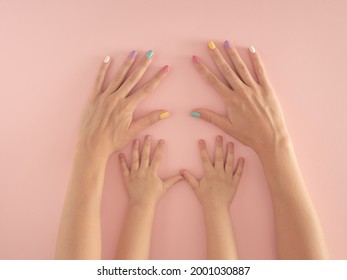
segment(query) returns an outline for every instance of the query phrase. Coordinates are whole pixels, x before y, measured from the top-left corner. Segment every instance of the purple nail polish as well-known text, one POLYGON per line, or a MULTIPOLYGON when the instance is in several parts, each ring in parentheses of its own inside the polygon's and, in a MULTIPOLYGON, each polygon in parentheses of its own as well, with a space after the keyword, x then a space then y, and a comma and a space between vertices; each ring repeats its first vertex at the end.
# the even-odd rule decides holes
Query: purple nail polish
POLYGON ((229 40, 226 40, 224 43, 225 47, 227 48, 231 48, 231 44, 229 40))
POLYGON ((129 56, 130 58, 135 59, 137 55, 137 52, 138 51, 134 50, 130 52, 129 56))

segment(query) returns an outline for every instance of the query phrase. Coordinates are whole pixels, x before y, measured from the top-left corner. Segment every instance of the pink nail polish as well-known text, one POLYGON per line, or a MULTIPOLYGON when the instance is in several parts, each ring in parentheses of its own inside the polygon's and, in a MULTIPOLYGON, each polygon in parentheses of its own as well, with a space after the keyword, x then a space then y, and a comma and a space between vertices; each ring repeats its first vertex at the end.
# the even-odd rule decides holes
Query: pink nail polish
POLYGON ((194 63, 198 64, 200 62, 200 58, 198 56, 194 55, 193 55, 192 59, 194 63))
POLYGON ((168 65, 164 65, 166 66, 162 67, 161 71, 164 73, 167 73, 169 70, 169 66, 168 65))

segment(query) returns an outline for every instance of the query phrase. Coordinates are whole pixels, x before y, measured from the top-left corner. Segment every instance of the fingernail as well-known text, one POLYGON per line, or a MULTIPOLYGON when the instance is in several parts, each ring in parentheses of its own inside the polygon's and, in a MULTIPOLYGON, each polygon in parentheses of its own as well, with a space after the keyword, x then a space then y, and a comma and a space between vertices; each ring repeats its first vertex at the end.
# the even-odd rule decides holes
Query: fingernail
POLYGON ((110 60, 111 59, 110 56, 106 56, 104 60, 104 63, 108 63, 110 60))
POLYGON ((151 140, 151 136, 150 135, 146 135, 145 138, 147 140, 151 140))
POLYGON ((167 73, 169 70, 169 66, 168 65, 164 65, 166 66, 162 67, 161 71, 164 73, 167 73))
POLYGON ((192 59, 194 63, 198 64, 200 62, 200 58, 198 56, 194 55, 193 55, 192 59))
POLYGON ((204 140, 199 140, 199 144, 203 145, 204 144, 204 140))
POLYGON ((215 138, 217 138, 217 141, 222 141, 222 136, 219 135, 215 138))
POLYGON ((164 112, 160 114, 159 117, 160 119, 164 119, 169 117, 170 115, 170 113, 168 112, 164 112))
POLYGON ((146 56, 148 59, 151 59, 153 55, 153 51, 152 50, 148 50, 150 51, 147 51, 146 56))
POLYGON ((212 40, 208 42, 208 47, 213 50, 214 49, 216 48, 215 44, 212 40))
POLYGON ((249 48, 250 52, 254 54, 255 52, 256 54, 256 50, 254 46, 250 46, 249 48))
POLYGON ((130 52, 129 56, 130 58, 135 59, 137 55, 137 52, 138 51, 134 50, 130 52))
POLYGON ((200 118, 201 116, 202 115, 198 112, 194 112, 194 111, 190 113, 191 116, 195 118, 200 118))
POLYGON ((184 176, 184 170, 183 169, 178 172, 183 176, 184 176))
POLYGON ((225 47, 227 48, 231 48, 231 44, 229 40, 226 40, 224 43, 225 47))

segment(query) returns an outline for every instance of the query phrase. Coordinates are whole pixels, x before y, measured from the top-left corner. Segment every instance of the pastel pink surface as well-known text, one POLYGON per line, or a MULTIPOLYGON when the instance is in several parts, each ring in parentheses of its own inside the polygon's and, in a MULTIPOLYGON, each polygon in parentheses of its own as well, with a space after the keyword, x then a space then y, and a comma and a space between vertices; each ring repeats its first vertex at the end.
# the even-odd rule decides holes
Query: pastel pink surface
MULTIPOLYGON (((72 154, 81 112, 92 88, 99 65, 107 54, 113 58, 109 80, 132 49, 136 49, 142 57, 149 48, 154 50, 153 62, 143 81, 167 64, 171 67, 167 77, 154 93, 143 102, 136 112, 137 117, 157 108, 170 111, 171 116, 143 132, 138 138, 150 133, 154 140, 165 139, 167 144, 160 172, 163 177, 178 173, 181 168, 187 168, 198 176, 203 174, 197 147, 198 139, 205 138, 211 153, 216 134, 222 134, 227 141, 235 141, 236 155, 246 158, 246 168, 231 210, 240 256, 244 259, 271 259, 276 257, 274 223, 271 201, 260 163, 254 152, 212 126, 189 116, 191 109, 205 106, 223 114, 225 108, 220 98, 202 79, 192 65, 191 55, 197 54, 216 70, 208 53, 207 42, 212 39, 220 49, 227 38, 238 48, 243 58, 249 63, 247 46, 254 45, 261 55, 270 78, 282 104, 288 127, 295 145, 298 159, 324 228, 332 259, 347 259, 347 172, 347 130, 346 121, 347 89, 345 76, 347 72, 347 31, 347 1, 302 1, 234 1, 226 0, 204 1, 161 1, 157 0, 105 1, 30 1, 6 0, 0 2, 0 78, 1 97, 0 124, 1 137, 0 154, 0 259, 53 259, 58 226, 71 165, 72 154)), ((206 248, 202 209, 187 183, 181 181, 166 194, 158 205, 153 230, 151 259, 206 259, 206 248)), ((120 175, 117 156, 110 159, 106 174, 102 211, 103 257, 110 260, 114 255, 127 203, 127 198, 120 175)), ((123 150, 129 160, 130 145, 123 150)))

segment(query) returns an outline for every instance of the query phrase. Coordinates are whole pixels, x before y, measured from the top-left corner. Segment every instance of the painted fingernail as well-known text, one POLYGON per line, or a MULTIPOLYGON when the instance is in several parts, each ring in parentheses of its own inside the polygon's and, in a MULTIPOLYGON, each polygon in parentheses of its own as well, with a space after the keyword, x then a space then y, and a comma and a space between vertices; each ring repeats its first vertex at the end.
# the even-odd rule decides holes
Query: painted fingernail
POLYGON ((104 63, 108 63, 110 60, 111 59, 110 56, 106 56, 104 59, 104 63))
POLYGON ((162 67, 161 71, 164 73, 167 73, 169 70, 169 66, 168 65, 164 65, 166 66, 162 67))
POLYGON ((146 56, 148 59, 151 59, 153 55, 153 51, 152 50, 148 50, 150 51, 147 51, 146 56))
POLYGON ((255 52, 256 54, 256 50, 254 46, 250 46, 249 48, 250 52, 254 54, 255 52))
POLYGON ((195 118, 200 118, 201 116, 202 115, 198 112, 194 112, 194 111, 190 113, 191 116, 195 118))
POLYGON ((130 58, 135 59, 137 55, 137 52, 138 51, 134 50, 130 52, 129 56, 130 58))
POLYGON ((231 48, 231 44, 229 40, 226 40, 224 43, 225 47, 227 48, 231 48))
POLYGON ((208 42, 208 47, 213 50, 214 49, 216 48, 215 44, 212 40, 208 42))
POLYGON ((194 63, 198 64, 199 62, 200 64, 200 58, 198 56, 194 55, 193 55, 192 59, 194 63))
POLYGON ((160 114, 159 117, 160 119, 164 119, 169 117, 170 115, 170 113, 168 112, 164 112, 160 114))

